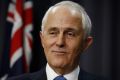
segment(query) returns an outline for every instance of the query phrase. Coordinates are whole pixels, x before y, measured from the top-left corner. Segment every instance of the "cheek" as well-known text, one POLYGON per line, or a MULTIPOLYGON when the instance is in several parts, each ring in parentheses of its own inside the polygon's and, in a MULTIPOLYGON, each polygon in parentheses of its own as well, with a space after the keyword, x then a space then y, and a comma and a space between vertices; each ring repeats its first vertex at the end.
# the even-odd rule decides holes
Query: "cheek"
POLYGON ((76 66, 78 64, 80 56, 80 52, 78 46, 76 47, 78 48, 74 48, 77 46, 73 47, 70 47, 69 52, 69 54, 66 59, 67 59, 69 65, 74 66, 72 65, 76 66))
POLYGON ((80 52, 78 48, 70 48, 72 49, 68 52, 70 52, 69 57, 69 59, 73 59, 74 60, 79 56, 80 52))
POLYGON ((44 47, 44 48, 48 48, 54 43, 54 39, 49 39, 51 38, 44 37, 43 41, 44 47))
POLYGON ((69 49, 71 52, 75 52, 79 49, 80 45, 79 41, 76 40, 72 41, 69 40, 68 42, 67 40, 69 49))
POLYGON ((43 46, 45 54, 48 56, 51 52, 51 50, 52 50, 55 43, 55 39, 50 39, 44 38, 43 45, 44 43, 44 48, 43 46))
POLYGON ((68 44, 69 50, 68 48, 70 55, 70 57, 74 57, 72 58, 79 56, 79 54, 81 54, 83 50, 83 43, 80 41, 76 41, 78 40, 71 42, 73 41, 70 42, 69 40, 70 43, 68 44))

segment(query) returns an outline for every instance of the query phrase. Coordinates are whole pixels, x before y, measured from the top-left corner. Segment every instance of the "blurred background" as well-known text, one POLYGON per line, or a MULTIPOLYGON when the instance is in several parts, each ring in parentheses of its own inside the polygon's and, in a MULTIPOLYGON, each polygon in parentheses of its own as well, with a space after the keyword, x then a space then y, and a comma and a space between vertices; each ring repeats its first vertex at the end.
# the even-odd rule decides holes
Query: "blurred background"
MULTIPOLYGON (((46 64, 46 60, 44 54, 43 49, 41 45, 39 34, 42 19, 44 14, 49 7, 54 4, 63 0, 25 0, 0 0, 0 80, 5 80, 7 77, 19 75, 28 72, 34 72, 39 70, 46 64), (12 4, 12 7, 10 7, 10 4, 12 4)), ((94 42, 92 46, 85 52, 81 55, 80 60, 80 67, 84 69, 88 72, 106 77, 110 77, 113 80, 120 80, 120 0, 70 0, 76 2, 82 5, 85 9, 90 17, 92 21, 92 31, 91 35, 93 36, 94 40, 94 42)))

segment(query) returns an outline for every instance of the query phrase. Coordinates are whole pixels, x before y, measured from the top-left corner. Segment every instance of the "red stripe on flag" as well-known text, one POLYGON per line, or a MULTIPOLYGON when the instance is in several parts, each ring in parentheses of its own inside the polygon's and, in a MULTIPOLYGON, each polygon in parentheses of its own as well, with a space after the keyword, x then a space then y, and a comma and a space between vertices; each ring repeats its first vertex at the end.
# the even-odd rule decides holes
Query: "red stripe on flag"
POLYGON ((23 8, 24 4, 23 6, 23 0, 16 0, 16 9, 20 16, 23 17, 23 8))
POLYGON ((26 9, 25 12, 24 21, 26 27, 27 24, 31 24, 32 20, 32 8, 28 8, 30 9, 26 9))
POLYGON ((8 12, 8 17, 12 17, 10 18, 14 19, 14 17, 13 13, 8 12))
POLYGON ((22 39, 21 38, 23 34, 23 33, 22 29, 23 31, 22 26, 20 29, 16 31, 11 41, 11 46, 10 59, 12 56, 15 52, 15 51, 21 47, 22 47, 22 39))

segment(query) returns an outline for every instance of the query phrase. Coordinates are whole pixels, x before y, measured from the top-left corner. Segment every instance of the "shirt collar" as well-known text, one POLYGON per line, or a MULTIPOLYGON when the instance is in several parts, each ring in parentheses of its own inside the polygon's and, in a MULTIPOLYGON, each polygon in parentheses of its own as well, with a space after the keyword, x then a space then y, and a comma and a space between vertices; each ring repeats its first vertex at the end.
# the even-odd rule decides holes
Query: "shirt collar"
MULTIPOLYGON (((78 80, 78 77, 80 70, 79 66, 76 68, 71 72, 67 74, 63 75, 67 80, 78 80)), ((49 65, 47 62, 46 69, 47 78, 48 80, 52 80, 56 77, 59 76, 49 65), (51 73, 51 74, 50 75, 50 73, 51 73)))

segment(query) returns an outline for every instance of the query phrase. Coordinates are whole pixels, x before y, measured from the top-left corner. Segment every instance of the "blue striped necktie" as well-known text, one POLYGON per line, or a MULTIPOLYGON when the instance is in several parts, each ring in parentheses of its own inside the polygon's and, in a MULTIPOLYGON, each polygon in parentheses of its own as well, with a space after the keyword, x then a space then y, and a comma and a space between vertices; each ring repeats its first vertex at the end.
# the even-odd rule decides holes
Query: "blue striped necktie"
POLYGON ((62 76, 58 76, 53 80, 67 80, 64 76, 60 75, 62 76))

